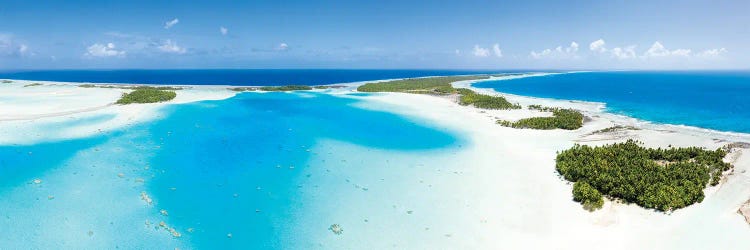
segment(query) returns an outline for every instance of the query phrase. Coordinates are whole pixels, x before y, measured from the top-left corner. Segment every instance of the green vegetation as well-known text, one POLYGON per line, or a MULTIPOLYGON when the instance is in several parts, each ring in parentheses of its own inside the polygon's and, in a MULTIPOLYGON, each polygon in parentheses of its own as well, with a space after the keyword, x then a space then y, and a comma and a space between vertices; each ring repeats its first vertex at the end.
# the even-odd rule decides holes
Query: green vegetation
POLYGON ((335 89, 344 88, 347 86, 337 85, 319 85, 317 86, 313 86, 314 89, 335 89))
POLYGON ((132 92, 123 94, 123 96, 115 103, 118 104, 145 103, 154 103, 168 101, 173 99, 176 97, 176 93, 170 89, 166 89, 166 87, 152 87, 142 86, 140 87, 136 87, 132 92))
POLYGON ((574 183, 573 188, 573 197, 574 201, 580 202, 587 211, 593 211, 599 209, 603 206, 603 197, 601 193, 597 189, 593 187, 585 181, 579 181, 574 183))
POLYGON ((456 76, 436 77, 414 78, 390 81, 386 82, 370 83, 365 84, 358 87, 356 91, 365 92, 397 92, 418 93, 444 95, 452 94, 457 91, 451 86, 452 82, 468 80, 474 80, 487 79, 490 77, 486 75, 475 75, 473 76, 456 76))
POLYGON ((284 86, 277 86, 255 87, 233 87, 228 89, 232 91, 242 92, 247 91, 291 91, 301 90, 324 89, 329 89, 344 88, 347 86, 333 85, 321 85, 317 86, 297 85, 288 85, 284 86))
POLYGON ((520 109, 521 105, 509 103, 504 97, 480 94, 468 89, 461 88, 457 89, 452 87, 451 83, 457 81, 472 80, 489 79, 488 75, 477 75, 473 76, 456 76, 436 77, 414 78, 375 83, 369 83, 359 86, 357 90, 363 92, 399 92, 423 94, 444 95, 460 94, 459 104, 464 105, 472 105, 478 108, 487 109, 520 109))
POLYGON ((312 90, 312 87, 304 85, 288 85, 284 86, 266 86, 258 88, 259 90, 264 91, 289 91, 308 90, 312 90))
POLYGON ((256 91, 259 89, 256 87, 231 87, 233 88, 228 88, 228 90, 239 92, 250 91, 256 91))
POLYGON ((39 83, 30 83, 32 84, 27 84, 22 87, 27 87, 40 86, 44 84, 39 83))
POLYGON ((614 126, 598 130, 592 132, 589 134, 600 134, 613 132, 617 131, 628 130, 639 130, 641 129, 631 126, 627 126, 617 125, 615 126, 614 126))
POLYGON ((522 107, 517 104, 513 104, 507 101, 504 97, 498 96, 493 96, 481 94, 478 94, 471 90, 461 88, 456 90, 460 94, 459 105, 473 105, 478 108, 487 109, 519 109, 522 107))
POLYGON ((529 108, 553 113, 553 117, 539 117, 525 118, 514 122, 501 120, 498 120, 497 123, 503 126, 515 128, 525 128, 546 130, 557 129, 574 130, 583 126, 583 114, 578 111, 572 109, 550 108, 537 105, 530 105, 529 108))
POLYGON ((641 147, 636 141, 628 140, 627 142, 595 147, 576 145, 570 149, 560 152, 557 157, 556 171, 565 179, 575 183, 573 191, 575 200, 590 208, 595 208, 598 203, 597 192, 613 199, 618 199, 661 211, 670 211, 688 206, 702 201, 704 197, 703 189, 709 184, 718 185, 723 172, 733 167, 722 160, 727 153, 721 149, 713 151, 696 147, 682 148, 657 149, 641 147))
POLYGON ((0 82, 1 83, 5 83, 3 84, 12 83, 14 82, 10 80, 3 80, 1 81, 0 82))
POLYGON ((528 109, 533 110, 542 110, 546 109, 546 108, 540 105, 536 104, 533 104, 528 106, 528 109))

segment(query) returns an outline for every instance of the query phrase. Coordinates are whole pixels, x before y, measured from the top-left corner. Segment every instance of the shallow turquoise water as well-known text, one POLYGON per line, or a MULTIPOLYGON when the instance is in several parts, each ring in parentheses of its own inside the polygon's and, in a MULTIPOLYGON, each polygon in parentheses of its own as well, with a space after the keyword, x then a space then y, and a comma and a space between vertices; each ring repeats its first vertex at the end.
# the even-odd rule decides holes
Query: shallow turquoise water
MULTIPOLYGON (((0 227, 15 229, 0 235, 0 246, 23 247, 99 248, 116 246, 121 248, 184 247, 192 248, 277 249, 293 246, 318 246, 307 232, 311 230, 326 231, 318 225, 332 222, 311 220, 309 215, 323 211, 300 211, 311 204, 341 203, 345 196, 335 197, 337 187, 352 189, 348 180, 318 194, 315 188, 319 185, 331 187, 331 183, 316 183, 317 177, 327 173, 327 167, 345 162, 337 152, 347 152, 349 145, 383 151, 421 154, 449 149, 459 150, 464 140, 459 134, 432 127, 423 122, 384 112, 363 109, 355 106, 358 100, 326 94, 305 92, 301 93, 244 93, 226 100, 201 102, 165 107, 163 119, 88 138, 43 143, 25 146, 11 145, 0 146, 0 207, 3 212, 0 227), (174 240, 166 230, 157 225, 161 220, 183 236, 174 240), (339 141, 339 146, 320 150, 321 141, 339 141), (140 192, 145 192, 155 201, 150 206, 140 199, 140 192), (43 180, 40 184, 32 183, 35 178, 43 180), (160 215, 162 208, 169 216, 160 215)), ((382 171, 383 162, 371 161, 355 165, 366 175, 368 169, 382 171)), ((105 120, 110 117, 95 117, 84 121, 64 123, 59 126, 73 126, 105 120)))
POLYGON ((492 88, 500 92, 536 97, 601 102, 606 103, 608 111, 658 123, 693 126, 724 131, 750 133, 750 103, 747 98, 750 93, 750 71, 685 71, 675 72, 643 71, 632 71, 630 72, 594 72, 563 74, 523 78, 506 81, 487 81, 474 84, 475 87, 492 88))

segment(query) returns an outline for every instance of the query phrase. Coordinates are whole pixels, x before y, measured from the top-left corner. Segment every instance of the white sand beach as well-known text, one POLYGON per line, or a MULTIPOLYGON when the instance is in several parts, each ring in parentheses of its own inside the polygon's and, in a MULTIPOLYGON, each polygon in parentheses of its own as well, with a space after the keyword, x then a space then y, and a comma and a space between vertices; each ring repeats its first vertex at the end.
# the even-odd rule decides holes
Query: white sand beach
POLYGON ((45 140, 81 137, 130 125, 140 122, 144 122, 160 117, 159 109, 165 105, 185 103, 203 100, 215 100, 228 98, 236 94, 223 86, 185 86, 183 90, 179 90, 176 98, 167 103, 132 105, 113 105, 121 95, 130 90, 113 88, 85 88, 76 83, 13 80, 12 83, 0 84, 0 144, 28 144, 45 140), (79 126, 71 130, 43 130, 37 129, 45 124, 52 126, 57 123, 66 122, 93 118, 101 118, 101 122, 79 126), (42 84, 33 86, 29 84, 42 84))
MULTIPOLYGON (((319 236, 321 244, 333 248, 396 249, 750 249, 750 241, 743 238, 750 234, 750 226, 737 211, 750 197, 750 149, 735 149, 726 158, 736 166, 717 186, 706 189, 706 197, 702 202, 668 214, 616 202, 606 201, 603 209, 590 213, 572 200, 571 184, 559 177, 555 169, 555 154, 576 144, 599 145, 636 139, 650 147, 695 146, 715 149, 732 142, 750 142, 748 135, 728 133, 686 127, 654 124, 603 112, 601 104, 504 95, 510 102, 579 109, 589 118, 582 128, 574 131, 516 129, 499 126, 495 122, 498 118, 510 120, 550 114, 526 109, 507 111, 482 110, 459 105, 451 98, 399 93, 383 93, 367 96, 345 96, 363 100, 355 105, 363 108, 397 113, 413 119, 425 120, 437 127, 458 131, 468 137, 470 142, 454 155, 445 155, 429 165, 395 177, 403 182, 413 181, 414 189, 396 193, 384 183, 371 183, 370 194, 399 206, 399 216, 412 216, 399 221, 387 218, 372 218, 371 228, 359 230, 354 221, 361 222, 362 218, 349 217, 355 211, 378 214, 380 207, 367 203, 341 207, 327 215, 344 226, 344 237, 335 237, 329 232, 311 232, 310 238, 319 236), (616 125, 632 126, 641 129, 591 135, 591 132, 616 125), (363 238, 377 241, 362 248, 363 238), (432 183, 429 188, 418 183, 432 183), (403 208, 398 204, 412 204, 403 208)), ((236 95, 225 86, 189 86, 177 91, 177 98, 164 104, 112 105, 125 90, 110 88, 83 88, 71 83, 15 81, 0 85, 0 144, 30 144, 42 141, 82 137, 160 118, 159 109, 167 105, 228 98, 236 95), (70 130, 51 131, 42 127, 90 118, 94 121, 70 130), (36 82, 43 85, 23 87, 36 82)), ((328 90, 331 94, 343 96, 353 89, 328 90)), ((468 87, 471 81, 454 83, 455 86, 468 87)), ((482 93, 499 94, 487 89, 474 89, 482 93)), ((340 142, 332 141, 320 147, 335 145, 340 142)), ((355 175, 354 169, 348 169, 346 174, 355 175)))
MULTIPOLYGON (((707 188, 707 198, 701 203, 667 214, 641 208, 636 205, 628 205, 607 201, 603 209, 589 213, 571 199, 572 185, 558 176, 554 168, 556 152, 569 148, 575 143, 598 145, 624 141, 630 138, 639 140, 649 147, 686 146, 698 146, 715 149, 728 143, 708 134, 697 135, 671 127, 653 126, 659 130, 649 128, 600 136, 587 136, 590 132, 617 124, 609 116, 595 111, 585 113, 593 120, 586 123, 583 128, 573 131, 556 130, 552 131, 524 130, 501 127, 495 124, 495 118, 516 119, 540 115, 535 111, 487 111, 458 105, 448 99, 422 95, 400 94, 388 94, 371 97, 394 106, 381 108, 432 120, 436 123, 462 130, 472 138, 473 143, 460 158, 466 160, 454 171, 462 171, 462 177, 454 177, 453 188, 444 192, 452 192, 459 204, 444 204, 451 213, 441 215, 463 217, 462 224, 454 220, 450 227, 476 231, 460 243, 444 241, 434 247, 448 249, 464 248, 499 249, 709 249, 717 248, 732 249, 750 249, 750 241, 739 240, 750 231, 750 227, 736 210, 750 197, 750 176, 746 173, 750 165, 747 149, 734 151, 729 157, 735 165, 733 172, 717 187, 707 188)), ((542 105, 582 108, 586 104, 547 100, 542 105)), ((511 96, 508 101, 524 103, 524 99, 511 96)), ((431 197, 426 200, 439 200, 441 197, 431 197)), ((419 244, 408 247, 420 248, 419 244)), ((589 110, 595 110, 593 103, 589 110)))

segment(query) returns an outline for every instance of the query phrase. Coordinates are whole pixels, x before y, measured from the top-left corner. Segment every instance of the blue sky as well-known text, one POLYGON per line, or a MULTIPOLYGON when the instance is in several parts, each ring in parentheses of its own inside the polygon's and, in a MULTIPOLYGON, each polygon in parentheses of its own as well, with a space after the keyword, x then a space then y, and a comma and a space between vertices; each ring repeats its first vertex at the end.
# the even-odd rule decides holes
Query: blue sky
POLYGON ((749 68, 750 55, 750 0, 722 1, 455 1, 448 3, 433 1, 128 1, 32 1, 0 0, 0 69, 117 68, 365 68, 502 69, 725 69, 749 68))

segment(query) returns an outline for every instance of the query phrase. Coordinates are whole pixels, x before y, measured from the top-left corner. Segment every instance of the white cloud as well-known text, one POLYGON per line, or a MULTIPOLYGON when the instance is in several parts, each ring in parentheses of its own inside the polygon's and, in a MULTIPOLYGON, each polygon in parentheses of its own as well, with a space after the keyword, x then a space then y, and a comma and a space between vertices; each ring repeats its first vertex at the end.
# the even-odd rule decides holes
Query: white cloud
POLYGON ((174 19, 166 22, 164 28, 167 29, 168 29, 175 25, 179 23, 179 19, 177 18, 174 19))
POLYGON ((289 49, 289 47, 287 43, 280 43, 277 47, 276 49, 280 51, 284 51, 289 49))
POLYGON ((621 60, 635 58, 636 54, 635 50, 636 46, 635 45, 631 45, 623 48, 617 47, 611 49, 612 56, 616 58, 621 60))
POLYGON ((0 57, 4 56, 13 57, 24 56, 29 54, 29 48, 26 44, 18 42, 14 39, 12 35, 0 34, 0 57))
POLYGON ((649 57, 658 57, 667 56, 671 53, 658 41, 657 41, 645 52, 644 56, 649 57))
POLYGON ((719 57, 728 52, 727 49, 723 48, 719 48, 721 49, 711 49, 705 50, 701 52, 696 54, 696 56, 706 58, 715 58, 719 57))
POLYGON ((575 53, 577 52, 579 47, 578 43, 574 42, 571 42, 570 46, 567 49, 566 47, 566 52, 569 53, 575 53))
POLYGON ((28 50, 28 46, 24 44, 20 44, 22 45, 19 45, 19 49, 18 50, 20 54, 25 54, 28 50))
POLYGON ((532 51, 530 53, 530 57, 535 58, 533 59, 552 58, 561 59, 578 58, 577 52, 579 47, 578 43, 574 42, 570 42, 572 43, 567 47, 558 46, 554 49, 545 49, 540 52, 532 51))
POLYGON ((179 45, 175 42, 174 42, 169 39, 167 39, 162 45, 158 46, 158 49, 163 52, 168 53, 178 54, 182 54, 186 53, 186 49, 182 47, 178 46, 179 45))
POLYGON ((672 51, 671 50, 671 54, 677 56, 690 56, 692 51, 689 49, 677 49, 672 51))
POLYGON ((578 52, 578 43, 574 42, 570 42, 570 47, 568 47, 568 53, 573 53, 578 52))
POLYGON ((599 52, 601 53, 606 52, 607 49, 605 47, 605 41, 602 39, 600 39, 590 43, 589 48, 592 51, 599 52))
POLYGON ((489 56, 490 53, 488 49, 479 47, 478 45, 475 45, 473 49, 473 55, 479 57, 485 57, 489 56))
POLYGON ((503 57, 502 51, 499 46, 499 44, 495 43, 493 46, 493 51, 496 57, 501 58, 503 57))
POLYGON ((692 51, 689 49, 682 49, 670 50, 668 49, 658 41, 657 41, 642 55, 647 58, 652 57, 680 56, 686 57, 690 56, 692 51))
POLYGON ((552 50, 550 49, 546 49, 540 52, 531 51, 530 54, 531 57, 535 59, 540 59, 544 57, 546 57, 552 54, 552 50))
POLYGON ((126 52, 121 50, 117 50, 115 44, 111 43, 103 44, 95 43, 87 48, 87 52, 83 56, 94 57, 124 57, 126 54, 126 52))
POLYGON ((459 49, 456 49, 455 52, 456 55, 460 55, 461 53, 459 49))
POLYGON ((220 30, 219 28, 221 34, 223 35, 227 35, 228 33, 228 29, 222 26, 221 28, 220 26, 220 30))

